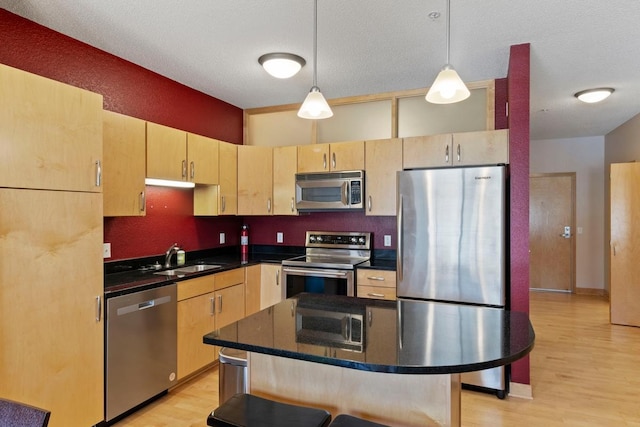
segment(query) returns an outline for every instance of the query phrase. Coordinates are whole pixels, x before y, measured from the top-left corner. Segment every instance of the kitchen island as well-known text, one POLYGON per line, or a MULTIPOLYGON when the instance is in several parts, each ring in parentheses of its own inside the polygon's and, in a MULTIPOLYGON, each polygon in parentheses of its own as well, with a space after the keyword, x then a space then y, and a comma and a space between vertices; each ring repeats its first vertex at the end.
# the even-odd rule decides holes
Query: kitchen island
POLYGON ((286 402, 323 408, 334 414, 347 413, 394 426, 460 426, 460 373, 485 369, 508 364, 528 354, 533 348, 535 335, 527 314, 490 308, 411 300, 387 301, 350 297, 309 294, 299 294, 246 318, 205 335, 203 341, 208 344, 246 350, 248 361, 248 384, 250 393, 286 402))

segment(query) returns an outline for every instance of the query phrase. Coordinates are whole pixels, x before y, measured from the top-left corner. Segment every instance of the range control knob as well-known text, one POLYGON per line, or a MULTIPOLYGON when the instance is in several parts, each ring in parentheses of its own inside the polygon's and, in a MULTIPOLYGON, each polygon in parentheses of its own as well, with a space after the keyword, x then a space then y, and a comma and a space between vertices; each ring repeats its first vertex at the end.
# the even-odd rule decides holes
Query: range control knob
POLYGON ((353 244, 357 243, 358 240, 357 237, 353 236, 355 237, 351 237, 351 239, 350 239, 352 243, 355 243, 353 244))
POLYGON ((365 239, 364 237, 360 237, 358 240, 359 243, 361 244, 365 244, 365 239))
POLYGON ((322 236, 317 236, 316 239, 317 242, 322 242, 323 240, 322 236))
POLYGON ((316 238, 316 237, 312 235, 309 237, 309 241, 311 242, 315 242, 316 238))

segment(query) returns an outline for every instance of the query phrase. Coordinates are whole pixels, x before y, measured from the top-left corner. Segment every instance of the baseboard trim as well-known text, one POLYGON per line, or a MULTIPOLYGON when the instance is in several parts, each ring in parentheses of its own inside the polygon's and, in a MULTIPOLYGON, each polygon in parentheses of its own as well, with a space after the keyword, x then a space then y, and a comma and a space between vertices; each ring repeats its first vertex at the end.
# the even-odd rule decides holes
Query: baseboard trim
POLYGON ((526 399, 533 399, 532 388, 530 384, 525 384, 510 382, 509 385, 510 389, 509 390, 509 396, 514 397, 526 399))
POLYGON ((597 296, 608 297, 608 293, 605 289, 599 288, 590 288, 576 287, 575 289, 575 293, 579 295, 586 295, 597 296))

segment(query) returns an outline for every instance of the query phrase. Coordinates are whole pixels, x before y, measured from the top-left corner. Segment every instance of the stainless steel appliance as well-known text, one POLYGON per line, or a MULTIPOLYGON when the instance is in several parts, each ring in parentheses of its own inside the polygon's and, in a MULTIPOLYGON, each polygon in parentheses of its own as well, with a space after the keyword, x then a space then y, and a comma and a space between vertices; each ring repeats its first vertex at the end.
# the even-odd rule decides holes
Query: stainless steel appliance
POLYGON ((302 292, 355 296, 355 266, 368 260, 371 255, 371 232, 334 232, 308 231, 306 234, 305 255, 282 261, 282 272, 283 282, 286 286, 286 297, 288 298, 302 292))
MULTIPOLYGON (((397 298, 424 299, 459 304, 474 304, 504 309, 506 296, 505 228, 506 209, 505 200, 506 166, 487 166, 482 167, 448 168, 404 171, 398 172, 397 181, 398 191, 397 206, 398 235, 397 260, 397 298)), ((506 383, 504 367, 462 375, 462 383, 494 390, 499 397, 504 397, 506 390, 506 383)))
POLYGON ((301 212, 318 211, 327 211, 347 209, 354 210, 360 210, 364 209, 364 171, 347 171, 343 172, 329 172, 296 174, 296 209, 301 212))
POLYGON ((315 305, 306 306, 303 300, 299 300, 296 309, 296 342, 320 345, 360 352, 364 351, 364 320, 366 307, 355 305, 348 310, 332 307, 319 307, 315 305))
POLYGON ((105 393, 105 421, 110 421, 151 398, 161 393, 175 384, 177 363, 177 325, 176 284, 161 287, 106 299, 106 370, 105 393))

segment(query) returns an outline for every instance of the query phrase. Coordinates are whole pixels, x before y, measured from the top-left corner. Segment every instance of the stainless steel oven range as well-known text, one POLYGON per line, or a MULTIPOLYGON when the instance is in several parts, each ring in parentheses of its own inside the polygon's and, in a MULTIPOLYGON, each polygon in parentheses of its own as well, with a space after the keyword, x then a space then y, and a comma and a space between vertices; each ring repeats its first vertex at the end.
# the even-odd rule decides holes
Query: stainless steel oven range
POLYGON ((305 255, 282 261, 282 272, 283 282, 286 286, 286 297, 288 298, 302 292, 355 296, 355 266, 369 260, 371 255, 371 232, 337 232, 307 231, 305 242, 305 255))

